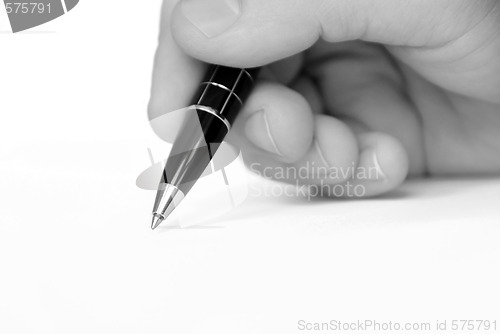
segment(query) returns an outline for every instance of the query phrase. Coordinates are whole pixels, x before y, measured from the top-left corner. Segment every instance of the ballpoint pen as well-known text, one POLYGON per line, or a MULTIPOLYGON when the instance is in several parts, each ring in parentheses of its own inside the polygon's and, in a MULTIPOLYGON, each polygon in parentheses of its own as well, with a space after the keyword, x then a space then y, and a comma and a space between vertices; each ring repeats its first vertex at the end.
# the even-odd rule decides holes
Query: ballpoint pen
POLYGON ((153 209, 152 229, 156 228, 166 219, 185 197, 200 176, 211 162, 217 150, 230 130, 233 123, 254 86, 260 68, 234 68, 217 65, 209 65, 207 72, 196 93, 192 103, 193 113, 188 113, 174 142, 170 155, 167 160, 160 181, 153 209))

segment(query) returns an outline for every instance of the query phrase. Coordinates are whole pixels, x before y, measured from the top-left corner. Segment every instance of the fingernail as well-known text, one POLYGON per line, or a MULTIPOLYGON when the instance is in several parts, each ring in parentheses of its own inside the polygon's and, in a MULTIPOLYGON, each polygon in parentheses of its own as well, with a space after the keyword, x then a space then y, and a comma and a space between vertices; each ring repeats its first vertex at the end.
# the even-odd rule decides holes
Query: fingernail
POLYGON ((258 147, 268 152, 282 156, 282 154, 280 151, 272 134, 265 110, 262 109, 258 111, 248 119, 245 125, 245 133, 248 139, 254 144, 258 147))
POLYGON ((359 180, 382 181, 386 181, 387 177, 382 168, 379 161, 377 151, 374 147, 370 147, 363 150, 361 154, 358 166, 356 172, 355 178, 359 180))
POLYGON ((181 7, 183 13, 186 18, 203 33, 208 37, 211 38, 221 34, 234 24, 239 18, 241 9, 240 0, 182 0, 181 7))

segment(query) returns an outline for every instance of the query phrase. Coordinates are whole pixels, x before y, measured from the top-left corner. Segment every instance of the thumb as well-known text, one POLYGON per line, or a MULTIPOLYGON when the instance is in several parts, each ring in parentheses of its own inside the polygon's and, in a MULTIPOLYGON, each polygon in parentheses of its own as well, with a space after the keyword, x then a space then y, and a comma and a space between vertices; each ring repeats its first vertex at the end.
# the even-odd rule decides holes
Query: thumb
POLYGON ((172 13, 172 34, 177 43, 189 54, 206 62, 215 63, 238 67, 250 67, 263 65, 303 51, 314 43, 319 37, 320 26, 315 15, 313 1, 262 0, 181 0, 172 13))
POLYGON ((204 61, 238 67, 250 67, 264 65, 288 57, 306 49, 312 45, 321 37, 330 42, 361 39, 367 41, 404 46, 424 46, 429 47, 442 45, 462 35, 483 16, 485 3, 492 4, 490 0, 388 0, 382 1, 362 0, 180 0, 174 10, 171 19, 172 35, 181 48, 190 55, 204 61))

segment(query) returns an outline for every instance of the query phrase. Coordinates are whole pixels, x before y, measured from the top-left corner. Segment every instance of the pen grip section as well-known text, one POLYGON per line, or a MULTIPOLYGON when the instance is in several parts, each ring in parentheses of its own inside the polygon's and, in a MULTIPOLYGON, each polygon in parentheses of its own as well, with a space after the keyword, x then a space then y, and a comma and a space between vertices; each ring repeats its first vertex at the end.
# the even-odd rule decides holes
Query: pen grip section
POLYGON ((210 69, 201 84, 195 96, 197 97, 193 102, 194 105, 205 106, 215 111, 215 113, 228 123, 232 125, 236 117, 249 95, 254 85, 255 79, 258 73, 259 69, 246 69, 234 68, 216 65, 212 65, 210 69))

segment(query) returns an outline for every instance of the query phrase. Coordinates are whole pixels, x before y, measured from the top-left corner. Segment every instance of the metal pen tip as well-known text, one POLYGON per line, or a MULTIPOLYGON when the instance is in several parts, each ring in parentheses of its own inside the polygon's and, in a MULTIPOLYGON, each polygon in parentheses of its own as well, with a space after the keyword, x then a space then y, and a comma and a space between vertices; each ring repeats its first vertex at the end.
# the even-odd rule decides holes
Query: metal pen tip
POLYGON ((163 217, 158 215, 154 215, 152 219, 151 229, 154 230, 162 223, 164 219, 163 217))
POLYGON ((168 218, 173 211, 180 203, 184 197, 184 193, 176 187, 172 185, 168 184, 162 184, 160 189, 157 194, 157 196, 153 210, 153 217, 151 227, 154 231, 162 222, 168 218))

